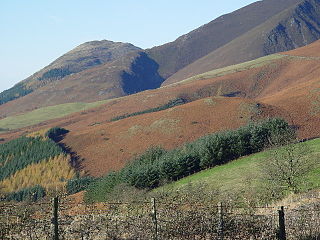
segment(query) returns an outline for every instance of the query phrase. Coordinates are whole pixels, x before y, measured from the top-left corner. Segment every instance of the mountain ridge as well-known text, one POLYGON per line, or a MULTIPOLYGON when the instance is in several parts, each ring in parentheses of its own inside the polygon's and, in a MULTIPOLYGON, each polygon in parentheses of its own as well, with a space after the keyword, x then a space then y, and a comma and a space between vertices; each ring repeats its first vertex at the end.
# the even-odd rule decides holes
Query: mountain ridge
POLYGON ((166 44, 149 49, 147 49, 147 53, 160 65, 159 73, 164 79, 169 77, 179 70, 198 59, 223 46, 229 42, 269 19, 269 18, 285 9, 302 1, 303 0, 263 0, 248 5, 231 13, 223 15, 208 23, 180 37, 174 41, 166 44))
POLYGON ((320 22, 315 19, 320 19, 320 2, 317 0, 305 0, 300 3, 284 10, 256 27, 214 51, 190 64, 177 72, 167 79, 163 84, 164 85, 180 81, 198 74, 230 65, 252 60, 263 56, 279 52, 286 51, 312 43, 320 38, 320 22), (304 36, 302 39, 300 35, 304 36))

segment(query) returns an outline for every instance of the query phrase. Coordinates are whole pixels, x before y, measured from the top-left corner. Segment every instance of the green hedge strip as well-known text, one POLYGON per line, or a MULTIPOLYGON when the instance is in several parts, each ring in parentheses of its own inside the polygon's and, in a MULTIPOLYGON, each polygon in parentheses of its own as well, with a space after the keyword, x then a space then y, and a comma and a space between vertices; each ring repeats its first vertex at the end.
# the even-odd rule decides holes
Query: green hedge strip
POLYGON ((273 136, 295 137, 295 134, 286 121, 276 118, 274 119, 268 119, 261 122, 249 124, 236 130, 220 132, 205 136, 193 142, 168 152, 158 147, 154 147, 148 150, 143 154, 135 158, 120 171, 107 176, 101 179, 98 184, 89 185, 86 197, 89 201, 103 201, 103 197, 112 192, 113 188, 120 183, 126 183, 139 189, 152 189, 157 187, 164 183, 177 180, 193 173, 219 165, 227 163, 240 157, 261 151, 268 147, 273 136))

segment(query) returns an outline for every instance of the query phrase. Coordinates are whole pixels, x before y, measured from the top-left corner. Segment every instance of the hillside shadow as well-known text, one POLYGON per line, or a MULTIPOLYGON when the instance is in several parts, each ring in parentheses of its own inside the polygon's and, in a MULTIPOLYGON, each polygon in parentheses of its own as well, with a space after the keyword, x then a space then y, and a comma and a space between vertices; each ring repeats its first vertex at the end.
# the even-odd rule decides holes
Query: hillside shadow
POLYGON ((146 90, 151 89, 155 89, 160 87, 164 80, 158 73, 159 65, 153 60, 145 53, 141 52, 139 55, 131 65, 131 71, 123 71, 121 75, 122 80, 123 84, 123 89, 125 93, 129 95, 146 90))
MULTIPOLYGON (((65 143, 59 142, 56 143, 62 148, 64 152, 70 155, 70 164, 77 172, 81 172, 84 169, 81 163, 85 160, 79 156, 76 152, 72 151, 72 148, 68 146, 65 143)), ((60 142, 62 140, 61 138, 60 142)))
POLYGON ((65 130, 64 132, 60 132, 60 134, 52 135, 54 136, 49 136, 66 154, 70 155, 70 164, 77 172, 81 172, 84 169, 81 163, 85 160, 79 156, 76 152, 72 150, 72 148, 68 146, 64 143, 62 141, 66 136, 69 132, 69 130, 67 130, 63 129, 65 130))

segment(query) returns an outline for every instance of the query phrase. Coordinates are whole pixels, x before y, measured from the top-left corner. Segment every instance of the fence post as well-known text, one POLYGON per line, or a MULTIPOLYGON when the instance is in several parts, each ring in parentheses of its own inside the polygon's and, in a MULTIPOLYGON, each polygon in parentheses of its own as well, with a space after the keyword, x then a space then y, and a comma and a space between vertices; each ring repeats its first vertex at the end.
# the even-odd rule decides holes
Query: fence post
POLYGON ((279 227, 278 236, 279 240, 286 240, 286 236, 285 221, 285 217, 284 208, 282 205, 280 210, 278 210, 279 218, 279 227))
POLYGON ((224 229, 223 214, 223 206, 221 202, 218 205, 218 222, 219 220, 218 225, 218 240, 223 240, 224 238, 224 232, 223 227, 224 229))
POLYGON ((52 199, 52 216, 53 214, 52 221, 52 240, 59 240, 58 222, 58 209, 59 201, 58 197, 56 197, 52 199))
POLYGON ((151 213, 154 225, 154 234, 153 238, 154 240, 158 240, 158 226, 157 215, 156 202, 155 198, 151 198, 151 213))

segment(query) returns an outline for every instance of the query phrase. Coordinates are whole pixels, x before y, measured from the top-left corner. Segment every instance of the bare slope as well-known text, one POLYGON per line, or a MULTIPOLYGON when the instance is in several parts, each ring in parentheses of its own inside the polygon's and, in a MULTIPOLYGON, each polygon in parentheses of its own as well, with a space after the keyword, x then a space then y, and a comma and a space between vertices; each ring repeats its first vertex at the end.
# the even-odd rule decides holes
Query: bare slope
POLYGON ((0 105, 29 94, 35 90, 52 82, 57 81, 73 74, 119 59, 128 54, 134 52, 141 51, 141 49, 128 43, 111 42, 111 41, 104 40, 102 41, 95 41, 84 43, 60 57, 49 65, 7 90, 0 93, 0 105))
POLYGON ((179 81, 201 73, 227 66, 247 61, 270 54, 289 50, 309 44, 320 38, 320 0, 306 0, 297 5, 291 6, 280 13, 272 17, 263 23, 231 41, 223 46, 213 51, 207 55, 182 69, 165 81, 163 84, 164 85, 179 81))
POLYGON ((160 65, 159 73, 163 78, 167 78, 182 68, 200 58, 221 47, 252 29, 263 23, 273 16, 301 1, 302 0, 264 0, 256 2, 229 14, 224 15, 210 22, 191 32, 180 37, 173 42, 147 50, 148 54, 160 65))
POLYGON ((39 86, 51 81, 60 79, 66 76, 71 74, 80 72, 87 69, 119 59, 131 52, 141 51, 141 49, 133 45, 128 43, 114 42, 106 40, 100 41, 93 41, 84 43, 60 57, 46 67, 31 76, 24 81, 33 86, 34 85, 39 86), (52 71, 56 69, 67 71, 59 77, 59 72, 56 71, 56 74, 52 71))
POLYGON ((65 77, 57 81, 48 82, 45 86, 38 88, 31 93, 14 101, 7 102, 6 104, 0 105, 0 118, 36 109, 40 107, 51 106, 59 104, 75 102, 91 102, 119 97, 149 89, 156 88, 160 86, 163 80, 158 73, 158 65, 143 52, 132 52, 118 59, 65 77))

